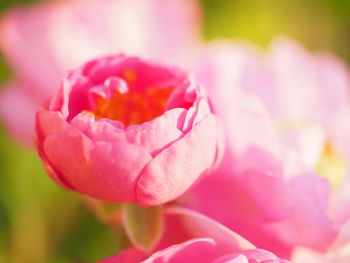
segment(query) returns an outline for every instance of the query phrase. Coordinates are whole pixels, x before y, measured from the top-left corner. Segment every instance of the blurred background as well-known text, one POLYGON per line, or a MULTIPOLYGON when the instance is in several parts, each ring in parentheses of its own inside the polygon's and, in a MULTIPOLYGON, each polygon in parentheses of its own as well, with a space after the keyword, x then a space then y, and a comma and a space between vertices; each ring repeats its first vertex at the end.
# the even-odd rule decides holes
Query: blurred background
MULTIPOLYGON (((40 162, 32 148, 17 142, 6 133, 4 125, 0 125, 0 262, 28 263, 61 262, 93 262, 105 256, 116 252, 121 242, 115 234, 99 222, 78 199, 78 195, 63 190, 54 184, 44 173, 40 162)), ((338 0, 222 0, 201 0, 200 2, 204 18, 202 33, 206 41, 217 38, 244 39, 253 41, 264 47, 276 36, 281 34, 288 35, 304 44, 308 48, 312 50, 330 50, 348 62, 350 61, 350 1, 338 0)), ((0 14, 16 5, 21 4, 32 5, 36 0, 0 0, 0 14)), ((0 84, 4 83, 11 77, 11 73, 2 54, 0 58, 0 84)))

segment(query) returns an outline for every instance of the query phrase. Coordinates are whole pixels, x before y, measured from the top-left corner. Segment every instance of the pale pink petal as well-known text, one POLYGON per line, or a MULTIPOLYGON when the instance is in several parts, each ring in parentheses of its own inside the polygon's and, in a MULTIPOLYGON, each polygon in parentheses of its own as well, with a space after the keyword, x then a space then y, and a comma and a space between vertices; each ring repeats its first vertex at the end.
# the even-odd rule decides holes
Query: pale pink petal
POLYGON ((145 0, 141 2, 137 0, 125 0, 115 1, 111 0, 109 7, 105 11, 105 16, 106 28, 109 32, 111 39, 111 44, 130 55, 136 55, 159 60, 159 61, 175 63, 181 65, 188 64, 190 54, 195 51, 200 38, 200 32, 201 12, 197 1, 189 0, 165 0, 161 1, 155 0, 145 0), (118 13, 118 19, 114 18, 118 13), (138 19, 130 19, 131 16, 138 19))
POLYGON ((262 262, 270 260, 273 261, 275 261, 279 259, 273 254, 272 253, 265 250, 259 249, 251 249, 249 250, 244 250, 240 252, 240 253, 244 255, 249 259, 253 259, 259 262, 262 262))
POLYGON ((264 250, 258 249, 251 249, 247 250, 244 250, 240 252, 229 255, 227 255, 221 258, 214 262, 215 263, 231 263, 239 262, 260 263, 288 263, 288 261, 281 260, 273 254, 270 252, 264 250))
POLYGON ((316 174, 305 174, 293 178, 289 180, 288 184, 295 189, 304 194, 309 196, 313 201, 316 206, 318 206, 321 211, 326 211, 328 204, 331 191, 330 186, 328 180, 316 174))
POLYGON ((339 153, 340 154, 341 154, 346 158, 347 162, 350 162, 350 142, 349 138, 350 130, 350 121, 349 123, 350 115, 350 105, 346 106, 348 107, 343 107, 343 108, 339 110, 335 116, 333 116, 333 123, 330 131, 330 135, 333 143, 339 153))
POLYGON ((335 224, 342 226, 350 219, 350 185, 348 177, 345 182, 343 184, 339 189, 337 189, 336 193, 332 194, 331 199, 330 197, 327 213, 335 224))
POLYGON ((35 113, 39 106, 39 102, 32 97, 26 91, 21 89, 20 86, 10 84, 10 85, 1 90, 0 97, 0 115, 3 120, 12 134, 17 138, 27 143, 31 144, 34 138, 34 123, 35 113))
POLYGON ((163 237, 163 241, 165 244, 173 242, 182 242, 182 241, 192 237, 209 237, 215 240, 218 245, 218 251, 219 255, 223 255, 229 253, 237 252, 241 250, 254 248, 254 246, 242 237, 219 223, 208 217, 193 210, 178 206, 169 206, 166 210, 167 219, 166 224, 166 231, 163 237), (184 231, 179 231, 180 229, 184 229, 184 231))
POLYGON ((270 46, 269 62, 274 74, 275 85, 278 87, 277 94, 277 100, 279 103, 280 114, 280 119, 286 119, 291 122, 301 123, 308 123, 316 120, 320 120, 318 112, 320 105, 320 95, 317 89, 318 84, 316 74, 316 64, 312 56, 305 51, 302 46, 291 40, 286 38, 278 38, 273 41, 270 46))
POLYGON ((47 24, 51 14, 48 8, 49 3, 27 8, 18 8, 11 11, 4 16, 0 25, 0 47, 14 69, 17 76, 25 83, 24 89, 29 89, 40 98, 46 98, 52 94, 58 86, 60 79, 63 75, 63 69, 59 67, 52 55, 50 48, 47 44, 46 38, 50 28, 47 24))
POLYGON ((228 106, 232 109, 227 109, 225 117, 223 115, 224 122, 227 132, 227 140, 232 143, 231 147, 239 153, 249 146, 254 145, 261 147, 273 154, 277 159, 281 154, 281 147, 278 135, 270 117, 265 110, 260 102, 253 98, 242 95, 237 95, 228 106))
POLYGON ((291 259, 293 263, 308 263, 312 262, 323 263, 336 263, 328 261, 325 255, 325 254, 306 248, 302 247, 297 247, 294 252, 291 259))
POLYGON ((350 92, 350 72, 346 65, 345 65, 339 60, 335 57, 331 55, 326 54, 322 54, 315 58, 317 65, 318 73, 317 78, 319 82, 318 89, 319 87, 318 93, 320 93, 322 97, 321 100, 322 105, 319 109, 319 113, 322 118, 322 122, 326 127, 328 129, 332 129, 334 118, 341 109, 349 106, 350 92))
POLYGON ((276 100, 276 87, 273 82, 273 76, 271 70, 266 66, 262 50, 252 43, 235 41, 235 42, 218 41, 209 45, 204 50, 201 55, 196 72, 199 80, 203 82, 219 113, 222 114, 227 114, 231 111, 228 107, 234 104, 231 102, 235 99, 239 92, 243 91, 244 93, 256 96, 261 100, 267 108, 269 112, 275 116, 278 110, 278 104, 276 100))

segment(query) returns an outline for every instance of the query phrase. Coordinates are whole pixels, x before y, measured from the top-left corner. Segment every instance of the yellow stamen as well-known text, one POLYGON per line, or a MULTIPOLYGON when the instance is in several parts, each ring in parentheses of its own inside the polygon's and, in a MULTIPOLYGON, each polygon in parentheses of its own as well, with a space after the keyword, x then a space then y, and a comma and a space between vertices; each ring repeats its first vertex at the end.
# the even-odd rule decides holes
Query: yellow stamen
POLYGON ((95 114, 92 112, 88 110, 83 110, 82 113, 86 113, 91 115, 95 117, 95 114))
POLYGON ((334 149, 331 143, 328 140, 325 145, 319 161, 316 166, 316 171, 322 176, 328 179, 333 188, 335 189, 339 188, 344 180, 346 173, 347 167, 346 162, 334 149))

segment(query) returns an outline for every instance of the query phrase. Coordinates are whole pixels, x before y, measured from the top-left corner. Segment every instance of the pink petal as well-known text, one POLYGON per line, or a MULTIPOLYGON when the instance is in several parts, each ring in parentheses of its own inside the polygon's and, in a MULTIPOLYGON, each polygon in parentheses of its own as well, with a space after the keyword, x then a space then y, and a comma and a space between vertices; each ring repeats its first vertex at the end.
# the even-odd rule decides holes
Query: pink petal
POLYGON ((222 257, 214 261, 213 263, 250 263, 247 258, 243 255, 237 254, 239 255, 235 254, 234 255, 230 255, 222 257))
POLYGON ((140 176, 137 186, 137 202, 141 205, 154 205, 166 202, 176 198, 188 189, 188 188, 198 177, 201 174, 211 167, 216 157, 216 143, 218 131, 216 130, 217 124, 217 119, 213 116, 209 116, 191 129, 184 137, 170 145, 161 152, 145 167, 140 176), (196 156, 196 162, 192 161, 192 156, 196 156))
POLYGON ((342 64, 342 62, 335 57, 331 55, 327 55, 323 54, 315 58, 317 65, 318 72, 317 77, 319 81, 318 88, 321 90, 317 91, 322 95, 321 101, 322 105, 319 110, 319 114, 320 114, 323 121, 327 128, 332 129, 334 118, 341 109, 349 106, 350 84, 350 72, 346 65, 342 64))
POLYGON ((82 131, 88 137, 93 140, 110 141, 121 141, 119 140, 127 141, 126 133, 124 129, 124 125, 118 121, 116 121, 104 118, 97 120, 91 114, 87 113, 80 113, 71 120, 70 124, 75 127, 82 131))
POLYGON ((0 29, 0 46, 16 73, 26 84, 25 88, 29 88, 34 94, 38 94, 42 98, 46 98, 51 95, 54 90, 58 87, 60 79, 63 74, 62 70, 56 63, 52 56, 50 48, 47 44, 46 38, 50 27, 47 26, 50 15, 48 8, 49 4, 44 4, 30 8, 18 8, 11 11, 5 15, 1 22, 0 29), (35 60, 35 66, 32 65, 35 60))
POLYGON ((151 121, 138 125, 134 125, 127 128, 126 133, 129 142, 143 147, 154 156, 160 152, 173 142, 178 139, 183 135, 182 131, 178 128, 178 124, 185 116, 187 111, 185 109, 177 108, 165 112, 163 115, 151 121))
POLYGON ((214 239, 217 244, 218 255, 224 255, 228 253, 233 253, 241 250, 254 248, 254 246, 242 237, 219 223, 208 217, 193 210, 177 206, 171 206, 166 209, 167 220, 166 223, 166 231, 163 237, 164 244, 175 242, 182 242, 182 241, 192 237, 208 237, 214 239))
POLYGON ((265 222, 261 220, 261 210, 244 188, 242 188, 229 171, 219 169, 215 174, 205 177, 186 194, 181 201, 181 204, 191 208, 208 216, 221 223, 230 229, 247 238, 256 245, 266 249, 271 248, 277 251, 281 254, 288 255, 289 248, 285 245, 271 237, 271 233, 262 232, 261 226, 265 222))
POLYGON ((312 262, 323 263, 337 263, 333 261, 331 262, 326 258, 325 254, 317 252, 307 248, 299 247, 297 248, 296 248, 293 254, 291 259, 293 263, 308 263, 312 262))
POLYGON ((121 141, 113 142, 91 141, 78 130, 76 128, 70 127, 60 134, 48 136, 44 142, 43 147, 44 153, 48 160, 55 165, 54 169, 60 171, 65 176, 65 180, 78 191, 84 193, 93 197, 109 201, 130 202, 135 201, 135 185, 140 172, 151 159, 150 155, 143 149, 137 146, 121 141))
POLYGON ((40 110, 37 112, 36 119, 36 136, 39 144, 40 146, 43 142, 43 141, 47 136, 60 133, 66 129, 67 127, 68 129, 68 124, 63 118, 61 113, 53 111, 40 110))
POLYGON ((186 262, 197 263, 209 263, 214 260, 217 255, 216 250, 217 246, 214 240, 207 238, 200 239, 193 239, 181 244, 174 245, 163 250, 157 252, 150 257, 146 260, 142 261, 142 263, 182 263, 186 262))
POLYGON ((312 56, 305 51, 302 46, 291 40, 286 38, 278 38, 270 46, 270 58, 269 62, 274 73, 275 79, 275 84, 278 88, 277 93, 279 104, 281 119, 287 119, 288 121, 300 123, 300 122, 309 123, 318 119, 318 110, 320 106, 320 95, 317 89, 316 64, 312 56))
POLYGON ((0 97, 0 113, 1 117, 4 121, 11 133, 16 137, 22 140, 27 143, 31 144, 33 140, 34 136, 34 125, 35 113, 39 106, 39 102, 35 100, 32 96, 15 84, 16 85, 10 85, 3 90, 1 90, 0 97))
POLYGON ((169 62, 181 65, 188 64, 189 56, 196 48, 200 38, 200 27, 201 17, 200 8, 197 1, 189 0, 180 0, 176 1, 170 0, 159 1, 155 0, 146 0, 141 2, 137 0, 123 0, 119 1, 110 1, 109 8, 105 10, 105 27, 109 32, 111 44, 117 47, 128 54, 142 56, 149 58, 153 58, 163 62, 169 62), (118 19, 114 18, 118 13, 118 19), (131 16, 138 19, 130 19, 131 16))

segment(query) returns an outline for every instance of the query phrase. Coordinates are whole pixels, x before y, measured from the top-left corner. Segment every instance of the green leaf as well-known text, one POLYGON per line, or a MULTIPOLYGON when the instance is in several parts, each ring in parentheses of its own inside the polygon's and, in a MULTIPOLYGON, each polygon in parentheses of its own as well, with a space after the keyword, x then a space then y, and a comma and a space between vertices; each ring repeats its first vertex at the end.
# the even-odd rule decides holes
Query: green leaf
POLYGON ((135 204, 132 203, 128 204, 123 204, 123 221, 124 227, 129 238, 132 243, 139 248, 146 251, 150 251, 157 243, 161 237, 163 233, 164 225, 164 215, 162 206, 146 207, 140 207, 135 204))

